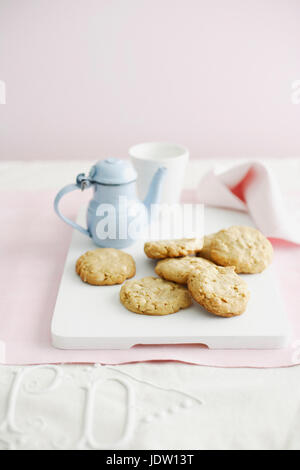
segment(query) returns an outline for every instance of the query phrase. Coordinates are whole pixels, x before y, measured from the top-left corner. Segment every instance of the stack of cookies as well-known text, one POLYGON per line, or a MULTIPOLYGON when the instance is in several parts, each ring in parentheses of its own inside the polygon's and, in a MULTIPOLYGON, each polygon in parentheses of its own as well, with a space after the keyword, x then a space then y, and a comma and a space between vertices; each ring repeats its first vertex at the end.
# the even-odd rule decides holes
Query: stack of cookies
MULTIPOLYGON (((167 315, 189 307, 193 299, 205 309, 212 314, 223 317, 230 317, 242 314, 245 310, 251 294, 245 281, 239 274, 254 274, 261 273, 272 261, 273 249, 271 244, 262 233, 252 227, 240 226, 234 226, 204 237, 204 239, 184 239, 152 241, 145 243, 144 250, 147 257, 158 260, 155 271, 159 277, 150 276, 137 280, 127 280, 120 290, 120 302, 129 310, 136 313, 150 315, 167 315)), ((119 250, 104 248, 100 248, 86 253, 79 258, 76 265, 76 270, 83 281, 95 285, 105 285, 120 284, 135 275, 136 270, 134 260, 130 255, 119 250)))
POLYGON ((145 278, 139 281, 140 297, 147 298, 142 304, 134 297, 133 290, 136 281, 127 281, 121 290, 121 301, 125 307, 138 313, 151 314, 162 315, 175 312, 190 305, 187 296, 185 302, 173 304, 170 300, 183 295, 182 291, 186 293, 210 313, 223 317, 230 317, 242 314, 245 310, 250 297, 250 292, 246 283, 238 274, 249 274, 260 273, 270 264, 273 254, 272 244, 255 228, 243 226, 233 226, 217 233, 205 236, 203 240, 190 239, 147 242, 144 247, 145 254, 150 258, 159 260, 155 268, 155 272, 161 279, 158 290, 157 284, 160 278, 145 278), (150 288, 149 279, 152 279, 150 288))

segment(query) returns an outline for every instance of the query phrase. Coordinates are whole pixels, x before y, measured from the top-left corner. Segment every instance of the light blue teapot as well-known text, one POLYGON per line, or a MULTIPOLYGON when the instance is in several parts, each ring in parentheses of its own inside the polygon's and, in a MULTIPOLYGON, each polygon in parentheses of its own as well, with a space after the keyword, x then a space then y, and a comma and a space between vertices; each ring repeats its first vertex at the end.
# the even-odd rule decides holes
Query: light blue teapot
POLYGON ((167 170, 161 166, 154 175, 144 202, 140 202, 137 197, 136 188, 137 173, 134 168, 128 161, 111 158, 98 162, 91 168, 89 175, 79 174, 76 179, 76 183, 68 185, 61 189, 55 198, 54 205, 55 211, 62 220, 93 240, 96 245, 103 247, 123 248, 128 246, 138 239, 147 224, 150 223, 151 205, 159 202, 163 180, 167 170), (83 190, 90 187, 94 188, 94 195, 88 206, 87 215, 87 229, 81 226, 63 215, 59 209, 59 202, 64 195, 78 189, 83 190))

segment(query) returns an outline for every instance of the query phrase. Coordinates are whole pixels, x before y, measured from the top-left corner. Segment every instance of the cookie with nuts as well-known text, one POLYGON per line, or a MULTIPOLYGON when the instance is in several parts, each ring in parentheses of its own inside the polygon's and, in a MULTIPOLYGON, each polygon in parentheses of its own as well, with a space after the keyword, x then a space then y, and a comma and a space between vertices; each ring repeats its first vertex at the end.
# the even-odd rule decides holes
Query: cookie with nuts
POLYGON ((82 281, 92 285, 109 285, 120 284, 135 275, 136 269, 135 262, 132 256, 120 250, 112 248, 99 248, 87 252, 81 256, 76 263, 76 271, 82 280, 82 281))
POLYGON ((212 264, 209 266, 197 268, 188 278, 188 288, 193 298, 197 302, 209 312, 215 315, 223 317, 230 317, 242 314, 245 310, 250 297, 250 292, 246 283, 241 277, 237 275, 232 267, 220 267, 212 264))
POLYGON ((203 240, 194 238, 189 239, 185 239, 163 240, 151 241, 145 243, 144 248, 145 253, 149 258, 156 259, 160 259, 180 257, 192 254, 195 254, 195 252, 201 250, 203 244, 203 240))
POLYGON ((202 258, 191 256, 187 256, 180 258, 170 258, 158 261, 158 262, 155 268, 155 271, 161 278, 181 284, 186 284, 189 276, 194 270, 200 267, 204 267, 213 263, 208 260, 202 258))
POLYGON ((209 257, 217 264, 223 266, 234 266, 237 273, 247 273, 249 274, 260 273, 268 267, 272 260, 273 256, 273 247, 267 238, 258 230, 252 227, 242 226, 231 226, 230 228, 222 230, 212 236, 210 243, 209 257))
POLYGON ((132 280, 125 282, 120 291, 120 302, 129 310, 136 313, 146 315, 154 315, 159 316, 171 314, 190 306, 192 302, 191 296, 185 287, 172 282, 166 281, 160 278, 150 276, 137 280, 132 280))

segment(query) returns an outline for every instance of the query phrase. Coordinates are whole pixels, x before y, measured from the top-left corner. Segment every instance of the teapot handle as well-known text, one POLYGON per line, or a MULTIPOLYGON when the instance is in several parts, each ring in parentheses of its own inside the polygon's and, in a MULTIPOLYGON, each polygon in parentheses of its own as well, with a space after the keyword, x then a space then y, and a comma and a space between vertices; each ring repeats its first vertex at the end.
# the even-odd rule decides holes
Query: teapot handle
POLYGON ((59 209, 59 203, 62 197, 67 194, 75 190, 81 189, 79 184, 70 184, 61 189, 55 198, 54 203, 54 207, 55 211, 60 218, 69 225, 74 228, 78 230, 85 235, 89 237, 91 237, 89 231, 75 222, 69 219, 62 214, 59 209))

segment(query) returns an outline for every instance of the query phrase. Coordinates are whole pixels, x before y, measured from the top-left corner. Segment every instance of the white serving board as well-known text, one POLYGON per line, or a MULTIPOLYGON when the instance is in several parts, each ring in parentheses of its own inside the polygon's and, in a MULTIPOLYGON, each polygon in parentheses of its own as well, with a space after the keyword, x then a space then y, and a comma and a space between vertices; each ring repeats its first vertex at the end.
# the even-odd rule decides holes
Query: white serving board
MULTIPOLYGON (((151 316, 134 314, 123 307, 118 299, 121 286, 93 286, 83 283, 75 271, 75 262, 85 251, 96 248, 90 239, 74 230, 62 278, 51 328, 53 346, 63 349, 126 349, 138 344, 166 344, 201 343, 212 349, 277 349, 285 347, 289 342, 290 331, 281 296, 272 272, 272 266, 259 275, 243 275, 250 288, 251 296, 246 312, 241 317, 223 318, 211 315, 195 302, 191 308, 166 316, 151 316)), ((254 225, 247 214, 240 212, 214 208, 205 208, 205 233, 211 233, 234 224, 254 225)), ((154 274, 155 262, 145 257, 143 250, 143 242, 139 240, 136 244, 125 250, 135 258, 137 270, 136 277, 140 278, 154 274)), ((79 218, 80 223, 84 219, 83 214, 79 218)))

